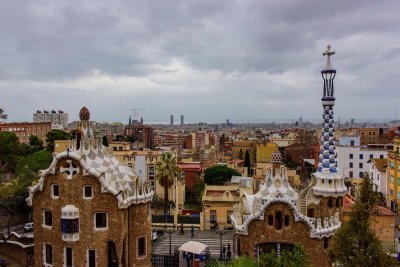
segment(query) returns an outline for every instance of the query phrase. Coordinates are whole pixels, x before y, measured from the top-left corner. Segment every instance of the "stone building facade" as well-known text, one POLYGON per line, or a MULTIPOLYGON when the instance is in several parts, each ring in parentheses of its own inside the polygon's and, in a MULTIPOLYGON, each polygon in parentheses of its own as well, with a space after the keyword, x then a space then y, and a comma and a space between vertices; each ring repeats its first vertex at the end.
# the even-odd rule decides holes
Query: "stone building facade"
POLYGON ((331 266, 326 250, 330 245, 330 239, 341 226, 343 202, 343 197, 347 191, 344 182, 343 176, 338 174, 336 167, 335 139, 333 125, 333 107, 335 100, 333 93, 333 79, 336 73, 330 62, 330 56, 334 54, 328 45, 327 51, 323 53, 329 57, 326 66, 321 72, 324 79, 324 86, 322 102, 323 106, 323 126, 320 145, 320 152, 317 172, 312 174, 310 185, 299 191, 293 189, 289 182, 287 169, 281 166, 281 153, 277 150, 271 154, 271 158, 273 165, 268 169, 259 191, 254 194, 244 194, 243 202, 235 206, 231 219, 235 231, 233 246, 235 255, 247 254, 257 258, 263 252, 268 253, 273 250, 277 251, 278 256, 284 250, 289 251, 293 250, 296 243, 300 243, 311 256, 311 264, 315 266, 331 266))
POLYGON ((29 143, 29 136, 34 135, 41 139, 45 142, 46 140, 46 134, 50 131, 52 130, 52 124, 49 122, 32 123, 26 122, 23 122, 19 123, 0 123, 0 131, 7 131, 14 132, 18 137, 20 142, 23 143, 29 143))
POLYGON ((53 161, 48 169, 41 172, 41 177, 38 183, 29 189, 30 194, 26 202, 33 207, 34 237, 34 256, 35 266, 151 266, 151 223, 150 202, 153 196, 153 192, 147 182, 140 180, 137 174, 133 172, 131 168, 120 165, 119 161, 113 156, 112 151, 106 149, 102 144, 102 140, 94 138, 89 121, 89 112, 84 106, 80 113, 81 120, 78 130, 76 140, 72 140, 66 151, 54 155, 53 161))

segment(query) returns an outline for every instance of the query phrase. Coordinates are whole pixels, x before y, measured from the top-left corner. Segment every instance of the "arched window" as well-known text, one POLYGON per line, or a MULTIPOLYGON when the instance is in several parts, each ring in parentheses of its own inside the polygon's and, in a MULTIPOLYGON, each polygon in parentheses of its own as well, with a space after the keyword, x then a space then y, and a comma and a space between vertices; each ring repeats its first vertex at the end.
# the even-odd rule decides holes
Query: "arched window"
POLYGON ((275 218, 275 226, 277 230, 280 230, 282 227, 282 214, 279 210, 277 213, 276 211, 275 218))
POLYGON ((288 226, 289 226, 289 215, 285 215, 284 221, 285 227, 288 226))
POLYGON ((336 208, 340 207, 339 206, 339 201, 340 203, 339 199, 336 199, 336 208))
POLYGON ((332 208, 332 203, 333 205, 332 200, 333 199, 329 199, 328 202, 328 208, 332 208))
POLYGON ((271 227, 273 224, 273 215, 269 215, 268 218, 268 223, 271 227))

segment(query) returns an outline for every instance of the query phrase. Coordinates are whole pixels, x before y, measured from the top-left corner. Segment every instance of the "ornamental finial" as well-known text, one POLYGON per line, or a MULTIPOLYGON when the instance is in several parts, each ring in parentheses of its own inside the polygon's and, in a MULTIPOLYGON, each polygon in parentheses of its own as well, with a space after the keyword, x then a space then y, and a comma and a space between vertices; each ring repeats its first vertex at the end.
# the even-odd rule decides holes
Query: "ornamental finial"
POLYGON ((330 57, 335 54, 335 51, 331 51, 330 48, 331 50, 331 46, 332 45, 328 44, 327 49, 324 53, 323 51, 323 56, 327 56, 327 62, 325 67, 324 70, 334 70, 333 65, 332 67, 330 57))

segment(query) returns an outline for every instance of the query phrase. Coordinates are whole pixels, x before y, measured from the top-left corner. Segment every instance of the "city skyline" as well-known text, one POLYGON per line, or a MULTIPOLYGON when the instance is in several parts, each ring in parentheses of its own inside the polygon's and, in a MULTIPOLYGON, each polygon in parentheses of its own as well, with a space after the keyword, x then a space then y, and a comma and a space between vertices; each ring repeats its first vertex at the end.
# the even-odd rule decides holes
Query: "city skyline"
POLYGON ((169 122, 166 114, 185 115, 185 122, 224 122, 228 118, 235 123, 294 120, 302 116, 304 120, 319 121, 314 112, 321 109, 319 93, 322 80, 320 74, 326 60, 321 55, 329 42, 337 53, 331 62, 339 74, 335 84, 338 103, 335 109, 335 119, 348 120, 393 120, 400 117, 397 104, 399 77, 396 71, 399 60, 400 42, 397 26, 400 2, 387 2, 363 1, 363 5, 341 1, 331 5, 319 1, 287 2, 268 2, 250 1, 233 3, 208 1, 196 2, 136 2, 132 4, 102 1, 82 3, 72 2, 64 3, 49 1, 39 7, 37 3, 21 1, 0 4, 0 34, 3 40, 0 49, 3 64, 0 68, 0 91, 2 95, 2 107, 9 116, 8 121, 32 121, 32 114, 38 109, 62 109, 69 113, 71 118, 77 117, 77 111, 82 105, 96 111, 93 121, 126 121, 132 107, 146 108, 140 112, 146 122, 169 122))

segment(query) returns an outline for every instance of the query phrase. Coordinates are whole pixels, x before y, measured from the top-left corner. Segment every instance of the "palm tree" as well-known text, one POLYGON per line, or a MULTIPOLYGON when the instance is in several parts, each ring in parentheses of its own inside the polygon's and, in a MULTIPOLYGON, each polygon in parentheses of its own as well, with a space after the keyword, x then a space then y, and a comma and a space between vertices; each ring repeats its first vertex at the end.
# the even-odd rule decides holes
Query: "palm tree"
POLYGON ((168 190, 174 183, 174 178, 179 175, 179 169, 177 166, 177 160, 175 156, 170 152, 169 152, 162 154, 161 160, 157 162, 156 163, 155 168, 157 173, 155 178, 159 181, 160 185, 164 187, 164 213, 168 213, 168 190))
POLYGON ((0 109, 0 119, 4 120, 2 121, 7 120, 8 116, 7 114, 4 114, 4 110, 1 108, 0 109))

